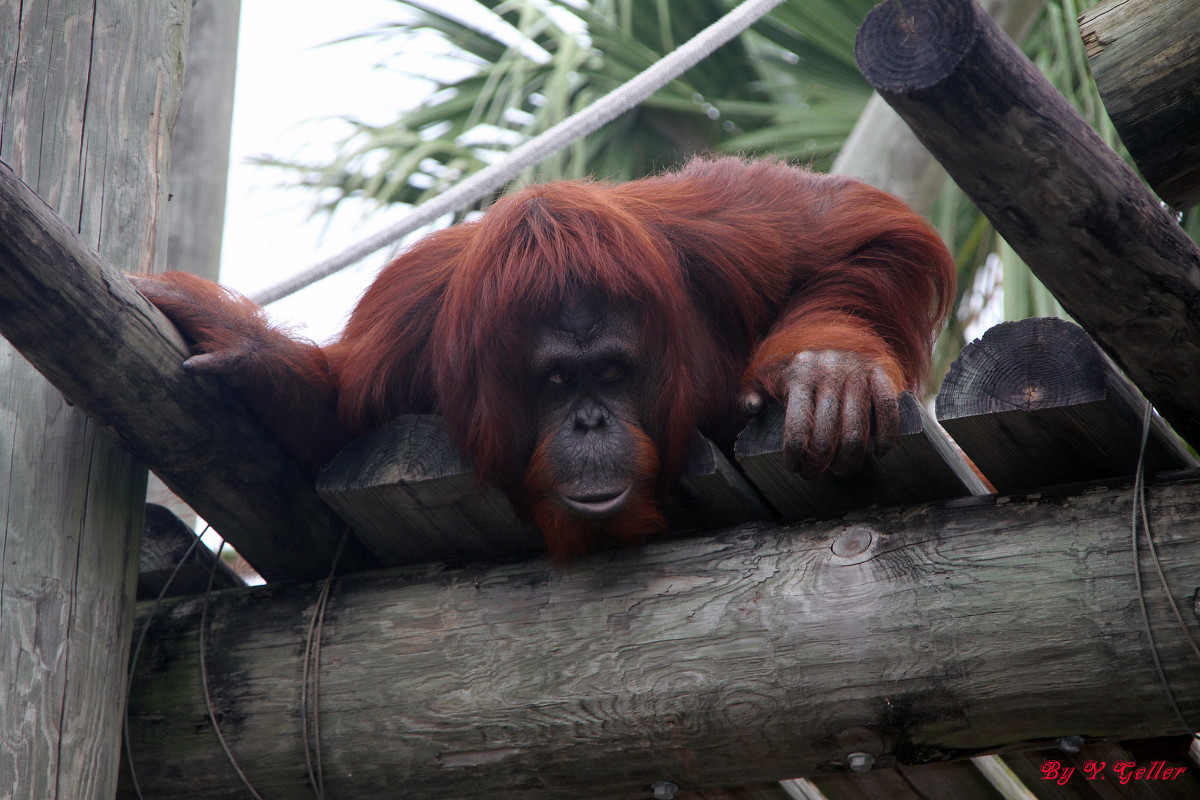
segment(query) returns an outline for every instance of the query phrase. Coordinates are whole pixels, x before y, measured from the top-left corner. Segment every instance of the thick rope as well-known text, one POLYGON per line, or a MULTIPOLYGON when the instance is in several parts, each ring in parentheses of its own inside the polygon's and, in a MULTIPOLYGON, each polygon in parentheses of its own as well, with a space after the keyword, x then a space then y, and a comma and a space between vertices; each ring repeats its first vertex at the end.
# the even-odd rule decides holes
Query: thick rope
POLYGON ((355 263, 446 214, 456 212, 481 200, 529 167, 538 163, 633 108, 727 42, 742 32, 783 0, 745 0, 739 6, 623 85, 514 150, 502 160, 475 173, 436 197, 411 210, 397 222, 339 253, 318 263, 294 277, 251 297, 257 302, 266 305, 288 296, 355 263))

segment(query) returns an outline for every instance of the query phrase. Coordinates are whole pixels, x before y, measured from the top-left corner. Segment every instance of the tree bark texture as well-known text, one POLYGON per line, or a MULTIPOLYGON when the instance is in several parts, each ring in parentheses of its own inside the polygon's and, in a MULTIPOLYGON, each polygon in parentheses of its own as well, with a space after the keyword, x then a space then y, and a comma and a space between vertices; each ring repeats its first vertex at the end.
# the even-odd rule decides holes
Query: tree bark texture
MULTIPOLYGON (((0 796, 16 799, 72 798, 107 800, 115 790, 145 486, 145 470, 79 410, 72 408, 7 341, 0 343, 0 659, 0 796)), ((0 4, 0 158, 67 220, 71 231, 125 270, 152 271, 161 267, 165 238, 166 176, 170 126, 177 112, 189 3, 173 0, 150 4, 117 0, 30 0, 0 4)), ((62 339, 75 323, 69 318, 45 335, 62 339)), ((7 220, 0 224, 0 243, 7 247, 14 239, 7 220)), ((0 305, 2 320, 32 311, 0 305)), ((70 270, 69 264, 52 263, 47 269, 70 270)))

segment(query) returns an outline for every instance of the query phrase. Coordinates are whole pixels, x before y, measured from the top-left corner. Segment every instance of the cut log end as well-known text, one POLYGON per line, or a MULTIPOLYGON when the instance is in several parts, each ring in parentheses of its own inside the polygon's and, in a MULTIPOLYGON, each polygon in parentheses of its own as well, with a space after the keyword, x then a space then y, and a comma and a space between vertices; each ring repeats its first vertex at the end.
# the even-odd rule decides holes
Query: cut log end
POLYGON ((942 420, 1013 410, 1027 411, 1080 404, 1104 399, 1107 389, 1104 357, 1092 340, 1078 325, 1056 318, 1040 318, 999 324, 965 348, 948 372, 937 399, 937 417, 942 420))
POLYGON ((882 94, 921 90, 936 85, 953 72, 966 53, 970 51, 979 30, 975 22, 976 5, 958 0, 938 0, 917 5, 889 0, 871 11, 862 24, 856 38, 855 57, 864 76, 882 94), (896 36, 896 30, 904 31, 904 35, 896 36))

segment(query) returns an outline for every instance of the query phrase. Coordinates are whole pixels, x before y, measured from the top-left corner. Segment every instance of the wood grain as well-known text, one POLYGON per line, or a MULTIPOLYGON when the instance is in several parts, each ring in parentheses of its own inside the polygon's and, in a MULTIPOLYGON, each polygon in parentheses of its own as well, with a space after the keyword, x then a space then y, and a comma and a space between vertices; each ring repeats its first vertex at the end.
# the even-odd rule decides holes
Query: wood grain
MULTIPOLYGON (((0 341, 0 652, 0 796, 17 800, 43 800, 51 797, 108 800, 115 791, 146 472, 89 418, 72 407, 6 342, 0 341)), ((126 0, 38 0, 0 4, 0 157, 9 176, 16 170, 69 224, 71 231, 125 269, 150 271, 161 267, 165 226, 159 225, 167 199, 165 184, 170 125, 178 108, 181 62, 190 2, 174 0, 147 5, 126 0)), ((44 334, 61 341, 73 331, 76 320, 68 315, 44 334)), ((39 305, 13 308, 0 302, 0 320, 38 311, 39 305)), ((6 218, 0 224, 0 240, 6 248, 19 242, 6 218)), ((43 265, 49 270, 70 272, 71 264, 55 261, 43 265)), ((7 279, 7 263, 0 265, 0 284, 7 279)))
MULTIPOLYGON (((971 498, 794 527, 749 526, 720 534, 602 555, 570 571, 539 561, 455 571, 432 569, 357 575, 335 582, 325 620, 320 690, 325 782, 328 798, 403 794, 428 798, 644 797, 656 781, 669 781, 688 791, 844 771, 850 752, 871 752, 879 768, 1041 745, 1065 735, 1146 737, 1180 730, 1154 666, 1138 606, 1130 546, 1130 489, 1099 486, 1061 494, 971 498)), ((225 735, 252 783, 270 798, 307 798, 298 715, 304 632, 320 587, 299 585, 224 592, 209 599, 209 679, 225 735)), ((199 688, 196 643, 204 599, 192 597, 162 609, 144 649, 131 706, 134 759, 143 788, 188 798, 224 797, 238 784, 213 739, 199 688)), ((1149 488, 1150 520, 1169 586, 1194 637, 1200 630, 1189 608, 1200 579, 1200 477, 1193 474, 1149 488)), ((1144 577, 1154 639, 1171 689, 1186 718, 1200 719, 1200 678, 1181 630, 1165 609, 1162 591, 1148 570, 1144 577)))
MULTIPOLYGON (((963 349, 944 379, 936 402, 939 421, 999 491, 1022 491, 1050 485, 1135 474, 1142 454, 1141 439, 1147 401, 1107 358, 1079 326, 1057 318, 1034 318, 999 324, 963 349)), ((1186 447, 1157 415, 1153 415, 1143 463, 1146 474, 1197 466, 1186 447)))
POLYGON ((1093 75, 1108 114, 1144 177, 1166 203, 1177 209, 1185 209, 1200 203, 1200 6, 1192 0, 1109 0, 1081 13, 1079 27, 1093 75))

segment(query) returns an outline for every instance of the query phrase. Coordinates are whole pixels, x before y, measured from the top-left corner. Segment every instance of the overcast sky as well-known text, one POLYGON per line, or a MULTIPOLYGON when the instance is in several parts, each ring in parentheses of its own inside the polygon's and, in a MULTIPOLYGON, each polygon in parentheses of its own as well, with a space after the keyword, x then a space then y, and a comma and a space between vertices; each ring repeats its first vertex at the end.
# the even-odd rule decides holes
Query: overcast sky
MULTIPOLYGON (((255 155, 330 157, 346 128, 334 122, 310 122, 323 117, 351 115, 377 122, 394 118, 397 109, 410 106, 427 91, 422 83, 376 65, 394 55, 395 45, 368 40, 324 46, 331 42, 397 18, 397 5, 391 0, 243 0, 233 126, 230 180, 221 273, 221 281, 248 294, 266 288, 340 250, 399 216, 399 209, 365 218, 361 206, 346 208, 333 220, 307 218, 315 200, 310 192, 277 188, 286 178, 279 171, 246 164, 255 155)), ((381 255, 270 307, 272 318, 302 327, 304 335, 322 342, 339 330, 354 302, 384 259, 381 255)))

